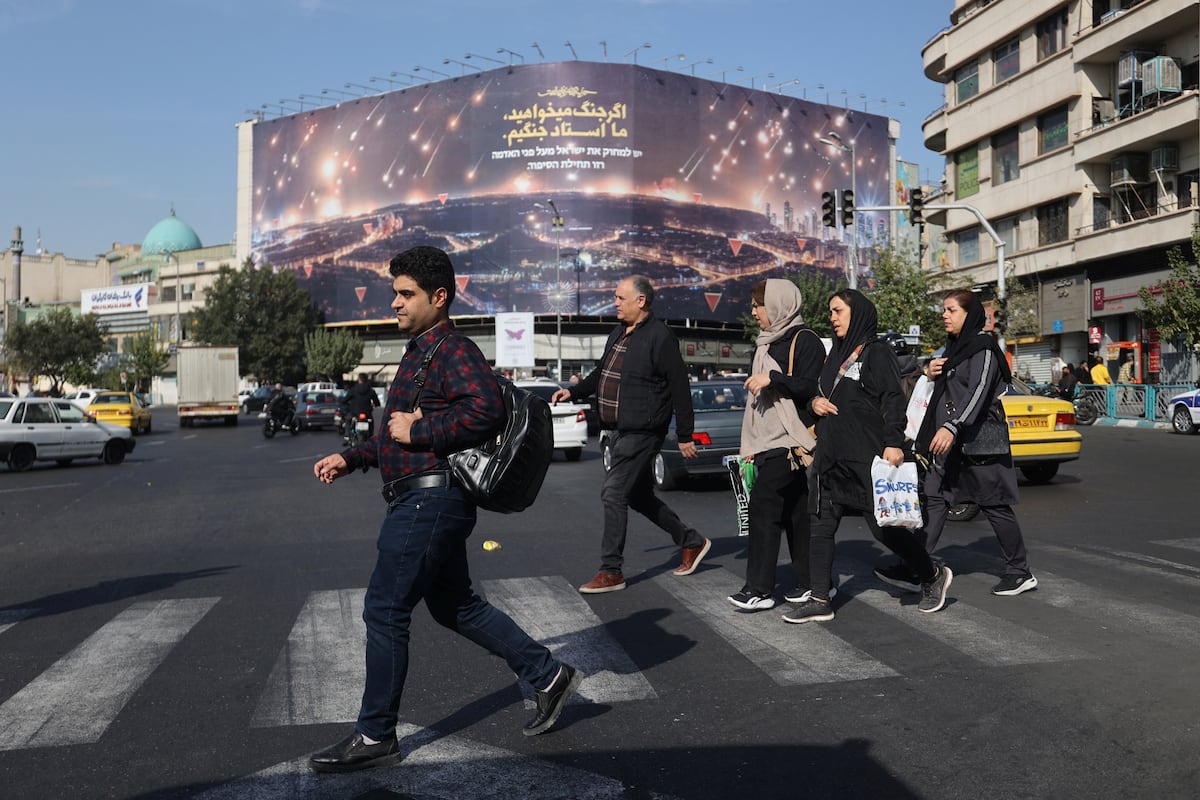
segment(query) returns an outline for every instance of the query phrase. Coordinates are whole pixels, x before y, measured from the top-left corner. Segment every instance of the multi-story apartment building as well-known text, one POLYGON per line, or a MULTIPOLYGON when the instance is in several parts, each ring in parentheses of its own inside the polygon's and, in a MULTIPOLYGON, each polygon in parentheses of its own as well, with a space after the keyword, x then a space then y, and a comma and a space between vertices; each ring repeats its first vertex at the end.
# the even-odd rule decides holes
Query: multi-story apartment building
POLYGON ((1006 283, 1035 290, 1036 307, 1023 327, 1008 332, 1018 371, 1044 380, 1053 354, 1074 362, 1096 351, 1115 362, 1123 350, 1137 354, 1141 380, 1171 382, 1193 377, 1185 372, 1191 362, 1139 321, 1137 288, 1155 284, 1167 275, 1167 251, 1177 245, 1191 259, 1190 236, 1199 219, 1197 181, 1200 164, 1200 94, 1197 90, 1200 49, 1200 1, 1189 0, 955 0, 949 27, 936 34, 922 49, 926 76, 945 85, 946 102, 922 124, 926 146, 946 156, 944 203, 972 205, 987 219, 1005 246, 1002 266, 993 240, 970 210, 944 211, 933 217, 945 223, 947 271, 956 283, 996 290, 1001 269, 1006 283))

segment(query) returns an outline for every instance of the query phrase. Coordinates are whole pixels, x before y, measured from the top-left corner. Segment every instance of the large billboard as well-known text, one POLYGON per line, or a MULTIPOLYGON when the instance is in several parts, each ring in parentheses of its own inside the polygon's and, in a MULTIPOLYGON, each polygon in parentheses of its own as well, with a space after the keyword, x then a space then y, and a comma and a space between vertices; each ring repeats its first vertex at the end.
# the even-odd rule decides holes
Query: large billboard
MULTIPOLYGON (((836 232, 820 225, 820 192, 849 187, 854 173, 858 206, 887 205, 890 175, 887 118, 683 74, 630 65, 572 61, 495 69, 253 123, 251 256, 259 263, 294 270, 330 323, 391 318, 388 261, 396 252, 424 243, 450 252, 459 280, 455 316, 522 312, 612 316, 612 294, 619 280, 635 272, 650 276, 660 291, 655 308, 664 317, 733 321, 748 311, 752 283, 802 269, 844 271, 848 251, 836 232)), ((859 215, 859 227, 887 225, 884 215, 859 215)))

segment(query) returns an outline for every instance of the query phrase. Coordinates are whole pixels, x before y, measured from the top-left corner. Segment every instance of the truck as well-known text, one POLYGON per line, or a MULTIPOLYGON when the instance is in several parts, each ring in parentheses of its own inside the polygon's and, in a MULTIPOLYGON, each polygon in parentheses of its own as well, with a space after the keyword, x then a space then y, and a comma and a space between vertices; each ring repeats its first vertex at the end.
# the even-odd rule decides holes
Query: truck
POLYGON ((178 411, 180 427, 192 427, 197 419, 222 419, 227 426, 237 426, 240 407, 238 394, 239 382, 239 352, 237 346, 184 346, 176 351, 177 365, 178 411))

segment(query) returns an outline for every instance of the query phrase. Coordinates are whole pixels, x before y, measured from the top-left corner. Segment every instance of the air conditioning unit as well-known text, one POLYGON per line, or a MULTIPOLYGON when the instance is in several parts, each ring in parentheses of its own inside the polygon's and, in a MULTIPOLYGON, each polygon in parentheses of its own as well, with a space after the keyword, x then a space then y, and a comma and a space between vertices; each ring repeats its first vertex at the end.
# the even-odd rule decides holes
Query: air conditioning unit
POLYGON ((1115 187, 1123 185, 1145 183, 1149 182, 1148 164, 1149 160, 1146 153, 1123 153, 1114 158, 1111 163, 1110 185, 1115 187))
POLYGON ((1141 69, 1143 84, 1142 89, 1143 95, 1158 92, 1179 94, 1182 89, 1182 81, 1181 72, 1178 62, 1170 56, 1157 56, 1142 62, 1141 69))
POLYGON ((1143 77, 1142 68, 1143 62, 1155 57, 1157 53, 1146 50, 1131 50, 1121 54, 1118 61, 1117 68, 1118 86, 1128 86, 1134 82, 1141 81, 1143 77))
POLYGON ((1178 145, 1164 145, 1153 149, 1150 153, 1150 170, 1157 172, 1177 172, 1179 169, 1179 150, 1178 145))

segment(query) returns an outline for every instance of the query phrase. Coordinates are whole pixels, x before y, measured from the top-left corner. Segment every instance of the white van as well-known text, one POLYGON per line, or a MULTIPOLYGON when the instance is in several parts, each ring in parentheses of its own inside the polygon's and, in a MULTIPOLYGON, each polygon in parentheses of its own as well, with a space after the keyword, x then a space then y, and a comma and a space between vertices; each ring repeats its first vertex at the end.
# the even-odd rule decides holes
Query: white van
POLYGON ((111 390, 100 388, 88 388, 86 389, 80 389, 74 392, 67 394, 63 399, 67 400, 80 409, 86 411, 92 400, 98 393, 110 391, 111 390))

